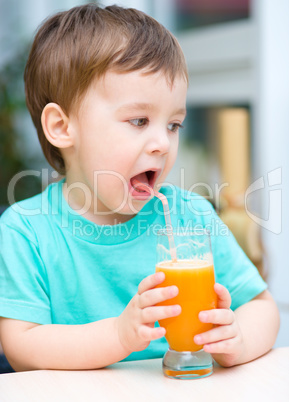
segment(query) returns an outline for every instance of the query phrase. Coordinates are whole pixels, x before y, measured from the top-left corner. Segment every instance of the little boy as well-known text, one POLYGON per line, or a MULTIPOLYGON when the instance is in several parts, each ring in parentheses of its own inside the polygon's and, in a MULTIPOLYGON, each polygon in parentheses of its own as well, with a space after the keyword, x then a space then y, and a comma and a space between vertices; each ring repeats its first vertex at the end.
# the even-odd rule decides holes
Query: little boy
POLYGON ((182 309, 172 301, 172 306, 160 307, 155 304, 175 297, 178 292, 176 286, 155 288, 164 281, 164 273, 154 273, 156 258, 156 229, 166 225, 160 202, 136 187, 136 180, 144 182, 166 195, 170 204, 173 225, 212 227, 212 245, 216 275, 217 309, 200 312, 199 320, 215 324, 213 329, 193 338, 222 365, 230 366, 247 362, 267 352, 274 345, 279 325, 278 310, 257 270, 246 257, 228 230, 223 234, 214 233, 214 228, 222 225, 210 204, 202 198, 172 186, 161 187, 177 156, 179 130, 185 117, 185 104, 188 79, 184 56, 175 38, 155 20, 139 11, 115 6, 103 8, 89 4, 60 13, 46 20, 36 35, 25 70, 26 100, 44 153, 48 161, 65 179, 48 186, 42 194, 13 205, 2 216, 0 226, 0 337, 6 355, 14 370, 57 369, 95 369, 123 360, 161 357, 167 349, 164 329, 156 324, 158 320, 179 315, 182 309))

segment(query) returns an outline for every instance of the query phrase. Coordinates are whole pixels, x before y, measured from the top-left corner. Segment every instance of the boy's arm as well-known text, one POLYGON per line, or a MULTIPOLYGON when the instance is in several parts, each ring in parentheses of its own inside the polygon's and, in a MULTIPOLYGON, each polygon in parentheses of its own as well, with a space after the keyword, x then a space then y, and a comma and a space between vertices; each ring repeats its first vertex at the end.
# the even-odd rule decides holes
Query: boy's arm
POLYGON ((179 291, 175 286, 154 288, 164 281, 165 275, 160 272, 146 278, 140 283, 138 292, 131 300, 123 312, 119 317, 105 319, 82 325, 67 325, 51 324, 43 325, 6 318, 0 318, 0 337, 6 357, 13 368, 17 371, 45 369, 55 369, 76 370, 101 368, 119 361, 128 356, 131 352, 145 349, 152 340, 160 338, 165 334, 164 328, 154 326, 155 321, 162 319, 179 315, 181 311, 180 306, 176 305, 168 306, 154 306, 160 302, 175 297, 179 291))
POLYGON ((218 309, 200 312, 199 317, 202 322, 209 322, 215 324, 215 328, 195 337, 195 342, 204 345, 204 350, 212 354, 213 358, 220 364, 227 367, 248 362, 266 353, 273 347, 278 333, 280 320, 278 309, 270 293, 266 290, 249 302, 241 306, 234 311, 230 310, 231 298, 227 289, 223 286, 219 284, 215 284, 215 288, 218 298, 218 309))
POLYGON ((0 334, 5 354, 14 370, 19 371, 43 369, 63 369, 68 370, 79 369, 92 369, 114 363, 125 358, 128 354, 121 345, 118 338, 116 328, 116 318, 112 318, 82 325, 61 325, 55 324, 43 325, 5 318, 0 318, 0 334))
POLYGON ((240 327, 244 339, 245 351, 243 358, 240 363, 248 362, 266 353, 274 346, 280 325, 280 318, 277 306, 273 298, 267 289, 251 301, 241 306, 235 310, 236 317, 240 327))

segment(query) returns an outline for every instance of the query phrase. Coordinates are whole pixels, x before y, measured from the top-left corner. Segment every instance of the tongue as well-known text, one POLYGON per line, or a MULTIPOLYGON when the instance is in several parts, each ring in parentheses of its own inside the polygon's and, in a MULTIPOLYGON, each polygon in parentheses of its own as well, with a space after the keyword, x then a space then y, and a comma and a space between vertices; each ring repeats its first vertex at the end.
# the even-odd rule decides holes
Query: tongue
POLYGON ((139 181, 141 183, 149 184, 148 182, 148 178, 145 172, 143 173, 141 173, 135 176, 131 179, 132 186, 138 191, 140 192, 144 192, 144 190, 141 190, 138 185, 139 181))

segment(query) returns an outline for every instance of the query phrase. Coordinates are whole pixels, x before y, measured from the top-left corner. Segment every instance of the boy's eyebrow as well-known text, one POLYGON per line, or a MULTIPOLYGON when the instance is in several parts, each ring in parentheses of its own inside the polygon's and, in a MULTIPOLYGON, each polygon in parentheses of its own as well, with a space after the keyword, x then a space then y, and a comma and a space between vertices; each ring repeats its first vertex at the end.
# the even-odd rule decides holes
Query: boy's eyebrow
POLYGON ((187 112, 186 108, 181 108, 177 110, 175 114, 179 114, 184 115, 184 118, 186 116, 187 112))
POLYGON ((150 110, 154 108, 152 104, 148 103, 140 103, 136 102, 134 103, 130 103, 122 106, 117 110, 122 111, 139 110, 139 109, 146 110, 150 110))
MULTIPOLYGON (((148 103, 142 103, 134 102, 136 103, 132 103, 121 106, 118 110, 118 111, 123 112, 137 110, 151 110, 155 108, 156 107, 152 104, 148 103)), ((175 114, 179 114, 186 115, 186 108, 180 108, 173 113, 175 114)))

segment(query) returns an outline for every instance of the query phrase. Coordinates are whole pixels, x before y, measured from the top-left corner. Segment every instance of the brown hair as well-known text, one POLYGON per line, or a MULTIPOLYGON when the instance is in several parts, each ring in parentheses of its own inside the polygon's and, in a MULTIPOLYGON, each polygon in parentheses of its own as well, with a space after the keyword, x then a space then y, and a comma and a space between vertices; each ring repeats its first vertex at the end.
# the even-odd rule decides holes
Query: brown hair
POLYGON ((61 174, 65 174, 65 165, 60 150, 52 145, 45 137, 41 123, 41 115, 44 107, 50 102, 56 102, 68 116, 73 107, 76 107, 94 79, 103 75, 109 70, 120 72, 127 72, 144 69, 149 73, 163 71, 171 83, 178 74, 188 80, 186 65, 182 51, 177 41, 173 35, 153 18, 135 9, 126 9, 114 5, 102 9, 95 4, 86 4, 55 15, 46 20, 36 34, 29 56, 25 70, 24 76, 27 106, 37 131, 40 143, 45 156, 49 163, 61 174))

